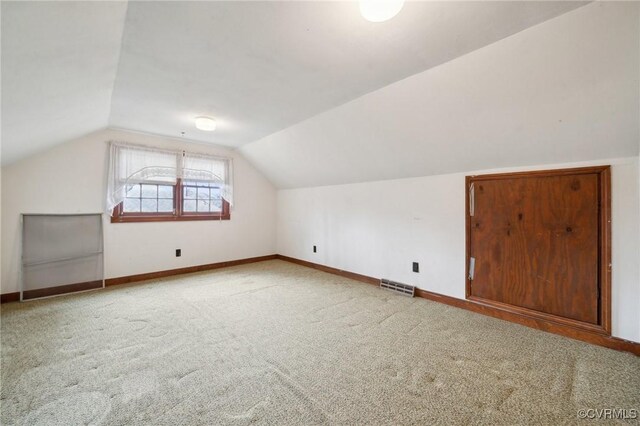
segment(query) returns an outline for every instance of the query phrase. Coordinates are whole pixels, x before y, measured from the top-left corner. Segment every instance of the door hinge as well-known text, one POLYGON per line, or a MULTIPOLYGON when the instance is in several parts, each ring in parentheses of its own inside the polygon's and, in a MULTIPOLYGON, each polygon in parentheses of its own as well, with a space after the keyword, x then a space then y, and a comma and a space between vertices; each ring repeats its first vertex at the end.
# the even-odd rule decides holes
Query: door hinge
POLYGON ((470 257, 469 264, 469 273, 468 278, 471 282, 474 278, 475 268, 475 259, 474 257, 470 257))

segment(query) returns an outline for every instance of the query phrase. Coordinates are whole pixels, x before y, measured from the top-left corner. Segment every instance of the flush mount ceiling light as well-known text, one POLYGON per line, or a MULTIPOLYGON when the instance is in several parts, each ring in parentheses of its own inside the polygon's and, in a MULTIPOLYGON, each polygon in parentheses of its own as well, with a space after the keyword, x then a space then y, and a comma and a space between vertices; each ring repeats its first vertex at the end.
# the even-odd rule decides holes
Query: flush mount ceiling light
POLYGON ((195 118, 195 125, 197 129, 204 131, 214 131, 216 128, 216 120, 210 117, 201 116, 195 118))
POLYGON ((359 0, 360 8, 360 12, 365 19, 372 22, 382 22, 390 19, 399 13, 403 6, 405 0, 359 0))

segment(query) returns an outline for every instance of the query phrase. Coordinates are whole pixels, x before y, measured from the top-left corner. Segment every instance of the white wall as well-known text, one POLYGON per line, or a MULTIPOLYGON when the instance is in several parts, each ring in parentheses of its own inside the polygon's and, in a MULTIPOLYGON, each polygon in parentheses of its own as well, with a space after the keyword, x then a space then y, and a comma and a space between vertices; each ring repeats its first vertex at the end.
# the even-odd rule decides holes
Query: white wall
POLYGON ((637 260, 640 253, 638 158, 481 171, 405 179, 299 189, 280 190, 278 194, 277 250, 280 254, 378 278, 389 278, 414 285, 422 289, 463 299, 465 294, 465 175, 491 172, 556 168, 601 164, 612 164, 612 242, 613 246, 612 319, 613 335, 640 342, 640 274, 637 260), (420 273, 412 273, 411 266, 413 261, 420 262, 420 273), (312 245, 317 245, 318 253, 312 253, 312 245))
POLYGON ((526 170, 612 163, 613 253, 613 335, 640 342, 640 182, 639 178, 640 106, 640 7, 634 2, 594 2, 444 64, 395 83, 244 147, 240 150, 281 189, 278 193, 278 253, 370 276, 390 278, 453 297, 465 298, 465 264, 464 175, 499 171, 526 170), (411 273, 412 261, 420 261, 421 273, 411 273), (318 253, 312 254, 312 245, 318 245, 318 253))
POLYGON ((169 147, 234 157, 234 204, 229 221, 208 221, 111 224, 105 214, 105 276, 109 278, 272 254, 275 249, 276 192, 271 184, 236 152, 204 145, 116 130, 103 130, 69 142, 37 155, 2 168, 1 185, 2 257, 1 293, 19 291, 21 213, 92 213, 104 211, 106 181, 107 141, 116 140, 161 147, 169 147), (175 258, 175 248, 182 248, 182 257, 175 258))

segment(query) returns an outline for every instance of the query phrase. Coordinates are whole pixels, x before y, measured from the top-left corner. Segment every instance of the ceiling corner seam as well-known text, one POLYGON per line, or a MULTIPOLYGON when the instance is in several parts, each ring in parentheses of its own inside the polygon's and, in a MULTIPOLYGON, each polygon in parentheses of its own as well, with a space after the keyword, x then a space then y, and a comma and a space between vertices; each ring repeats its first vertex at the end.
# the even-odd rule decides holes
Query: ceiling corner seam
POLYGON ((121 33, 119 47, 117 54, 117 58, 114 76, 110 94, 109 99, 109 111, 106 120, 105 127, 108 128, 112 126, 111 119, 113 112, 113 95, 115 90, 118 77, 120 70, 120 66, 122 58, 123 47, 127 21, 128 13, 129 1, 125 0, 125 10, 123 14, 122 30, 121 33))

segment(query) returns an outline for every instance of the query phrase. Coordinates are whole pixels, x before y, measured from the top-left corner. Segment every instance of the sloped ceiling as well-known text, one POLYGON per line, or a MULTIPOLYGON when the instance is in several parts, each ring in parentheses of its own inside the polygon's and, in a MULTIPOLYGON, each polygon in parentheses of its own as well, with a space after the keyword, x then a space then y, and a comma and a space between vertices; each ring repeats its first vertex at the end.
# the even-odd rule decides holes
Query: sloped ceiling
POLYGON ((237 147, 253 141, 403 78, 442 63, 580 5, 563 3, 522 4, 505 2, 487 3, 481 2, 457 3, 410 2, 396 18, 381 24, 373 24, 361 18, 357 2, 294 2, 200 2, 191 4, 166 2, 148 2, 130 3, 125 27, 119 71, 114 92, 110 122, 115 127, 141 129, 165 135, 179 135, 183 130, 190 139, 237 147), (219 121, 219 128, 214 134, 196 131, 192 124, 193 117, 201 114, 215 116, 219 121))
POLYGON ((496 43, 368 94, 243 147, 240 151, 281 189, 361 182, 460 172, 470 172, 505 167, 525 166, 637 156, 640 135, 640 4, 632 2, 602 2, 589 5, 540 24, 496 43))
POLYGON ((108 126, 112 92, 115 79, 127 3, 115 2, 1 2, 2 115, 2 164, 8 163, 93 131, 108 126))
MULTIPOLYGON (((398 16, 385 23, 371 24, 360 17, 357 2, 93 2, 2 2, 2 159, 3 165, 86 133, 108 126, 168 136, 183 136, 190 140, 236 147, 256 141, 409 76, 437 66, 583 5, 576 2, 408 2, 398 16), (193 117, 206 114, 218 118, 220 129, 211 134, 194 130, 193 117)), ((285 178, 272 173, 273 166, 255 162, 283 186, 299 186, 296 175, 285 178)), ((360 157, 357 143, 350 150, 360 157)), ((286 147, 279 155, 288 156, 286 147)))

